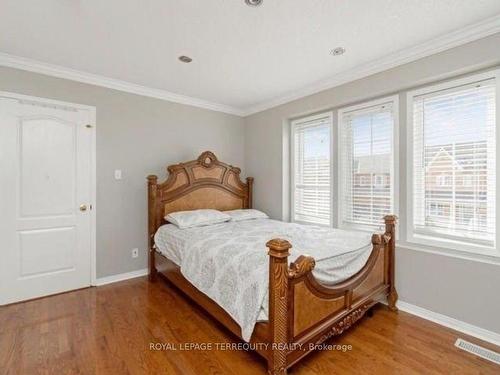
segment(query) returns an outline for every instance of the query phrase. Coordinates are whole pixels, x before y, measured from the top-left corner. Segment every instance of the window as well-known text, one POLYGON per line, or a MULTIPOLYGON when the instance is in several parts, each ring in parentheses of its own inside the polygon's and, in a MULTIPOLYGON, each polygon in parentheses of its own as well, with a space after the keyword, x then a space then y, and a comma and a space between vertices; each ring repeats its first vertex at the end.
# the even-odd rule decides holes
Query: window
POLYGON ((395 191, 394 160, 394 136, 398 106, 397 96, 339 110, 339 203, 340 226, 380 226, 383 222, 383 218, 386 214, 395 213, 394 195, 395 191))
POLYGON ((331 210, 331 140, 332 114, 328 113, 297 120, 292 122, 292 221, 324 225, 332 225, 331 210))
POLYGON ((408 176, 409 196, 408 241, 463 250, 488 253, 488 248, 494 248, 496 241, 496 184, 497 142, 495 110, 496 104, 496 82, 494 74, 488 73, 442 85, 425 88, 408 94, 408 176), (465 243, 469 246, 456 246, 465 243))

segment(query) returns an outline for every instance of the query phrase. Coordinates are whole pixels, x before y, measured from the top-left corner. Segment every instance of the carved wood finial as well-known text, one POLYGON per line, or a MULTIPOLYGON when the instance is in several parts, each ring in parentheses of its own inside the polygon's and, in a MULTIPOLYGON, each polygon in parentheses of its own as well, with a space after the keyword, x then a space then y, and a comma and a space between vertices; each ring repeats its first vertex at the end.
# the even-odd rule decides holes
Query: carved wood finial
POLYGON ((266 245, 269 249, 269 255, 272 256, 279 258, 284 258, 288 256, 289 254, 289 250, 292 246, 287 240, 276 238, 278 239, 273 239, 267 242, 266 245))
POLYGON ((289 274, 289 278, 297 278, 301 277, 314 269, 315 265, 315 261, 313 257, 309 256, 304 256, 302 255, 297 258, 297 260, 290 265, 289 274))
POLYGON ((385 224, 396 224, 398 217, 395 215, 385 215, 384 218, 385 224))
POLYGON ((155 175, 148 175, 147 178, 148 183, 151 184, 156 184, 158 179, 159 178, 155 175))
POLYGON ((208 167, 214 164, 215 162, 216 164, 218 160, 214 153, 210 151, 204 151, 197 159, 200 164, 205 167, 208 167))
POLYGON ((376 245, 380 245, 382 242, 382 238, 380 234, 373 234, 372 237, 372 241, 371 239, 372 244, 376 245))

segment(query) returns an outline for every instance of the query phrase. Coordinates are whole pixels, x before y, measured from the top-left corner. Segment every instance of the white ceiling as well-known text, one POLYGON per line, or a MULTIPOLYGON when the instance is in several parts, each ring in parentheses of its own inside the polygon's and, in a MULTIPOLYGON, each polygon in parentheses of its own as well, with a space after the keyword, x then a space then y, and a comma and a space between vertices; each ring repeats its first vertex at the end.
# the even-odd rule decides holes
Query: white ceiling
POLYGON ((427 42, 493 17, 495 24, 500 25, 500 0, 265 0, 261 7, 253 8, 246 6, 243 0, 65 0, 0 0, 0 52, 60 66, 220 104, 237 112, 246 113, 295 97, 306 88, 320 87, 334 77, 391 56, 398 52, 427 42), (329 50, 342 45, 347 51, 343 56, 332 57, 329 50), (179 63, 178 55, 190 55, 194 61, 189 64, 179 63))

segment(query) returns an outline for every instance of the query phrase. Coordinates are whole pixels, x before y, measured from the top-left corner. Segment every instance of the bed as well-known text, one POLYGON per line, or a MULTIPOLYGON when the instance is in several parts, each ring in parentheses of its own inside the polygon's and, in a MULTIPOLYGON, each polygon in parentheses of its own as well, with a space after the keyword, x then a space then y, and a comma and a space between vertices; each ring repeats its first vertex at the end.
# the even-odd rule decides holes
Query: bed
POLYGON ((149 280, 154 283, 159 278, 176 286, 234 334, 246 341, 266 360, 269 374, 286 374, 288 369, 326 340, 343 332, 354 324, 378 302, 386 297, 390 309, 396 311, 397 294, 394 284, 395 228, 396 217, 390 214, 385 217, 385 232, 370 235, 360 234, 354 237, 351 232, 281 222, 263 218, 250 222, 222 223, 211 226, 179 230, 172 224, 166 223, 164 217, 171 212, 200 209, 214 209, 225 211, 252 207, 252 177, 241 182, 240 169, 219 161, 212 152, 206 151, 195 160, 169 166, 167 181, 159 183, 157 176, 148 176, 149 244, 149 280), (217 277, 217 282, 200 278, 200 267, 205 267, 208 260, 222 264, 226 267, 217 277), (234 310, 225 300, 231 292, 239 302, 231 305, 246 307, 234 310), (333 245, 336 251, 333 255, 324 249, 333 245), (282 234, 284 238, 273 238, 274 234, 282 234), (254 245, 253 251, 245 251, 254 245))

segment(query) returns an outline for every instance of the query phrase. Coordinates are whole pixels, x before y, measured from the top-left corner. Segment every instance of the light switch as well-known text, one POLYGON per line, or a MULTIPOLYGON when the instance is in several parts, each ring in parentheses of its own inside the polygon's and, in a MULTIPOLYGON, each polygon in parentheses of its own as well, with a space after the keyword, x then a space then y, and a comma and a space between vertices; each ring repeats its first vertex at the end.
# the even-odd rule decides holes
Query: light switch
POLYGON ((118 169, 114 171, 114 176, 116 180, 121 180, 122 178, 122 171, 118 169))

